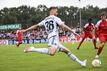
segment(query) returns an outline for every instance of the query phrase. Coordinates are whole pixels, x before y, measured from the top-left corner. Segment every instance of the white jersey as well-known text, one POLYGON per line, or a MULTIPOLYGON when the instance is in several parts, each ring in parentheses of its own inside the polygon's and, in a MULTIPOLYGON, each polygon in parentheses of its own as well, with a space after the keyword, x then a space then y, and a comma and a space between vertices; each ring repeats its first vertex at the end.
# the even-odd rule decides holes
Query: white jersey
POLYGON ((42 26, 42 24, 45 28, 48 34, 48 38, 49 38, 56 35, 57 37, 58 35, 59 31, 58 33, 59 27, 58 25, 64 24, 65 23, 61 21, 61 19, 56 16, 52 15, 51 15, 47 17, 37 25, 42 26))

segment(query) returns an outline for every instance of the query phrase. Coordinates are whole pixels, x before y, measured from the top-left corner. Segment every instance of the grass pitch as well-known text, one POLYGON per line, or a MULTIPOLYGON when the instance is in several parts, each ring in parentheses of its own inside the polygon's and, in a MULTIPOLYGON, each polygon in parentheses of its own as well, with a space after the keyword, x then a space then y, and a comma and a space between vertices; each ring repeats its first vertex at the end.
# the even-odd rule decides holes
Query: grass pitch
POLYGON ((94 49, 93 46, 92 42, 86 42, 84 43, 83 43, 80 49, 81 50, 78 50, 76 49, 78 45, 78 43, 70 44, 72 43, 64 43, 63 45, 67 47, 67 48, 71 50, 72 54, 73 53, 81 60, 87 59, 88 60, 87 63, 87 67, 85 68, 82 67, 78 64, 69 58, 68 57, 68 56, 63 53, 59 52, 55 54, 57 55, 53 56, 51 56, 43 54, 35 53, 24 53, 23 50, 26 45, 26 47, 33 46, 36 48, 43 47, 47 47, 47 45, 45 44, 24 44, 22 45, 18 48, 15 47, 15 45, 0 45, 0 71, 107 71, 107 44, 104 48, 100 56, 100 61, 101 59, 102 64, 100 68, 93 68, 91 64, 91 63, 95 56, 97 52, 98 51, 94 49))

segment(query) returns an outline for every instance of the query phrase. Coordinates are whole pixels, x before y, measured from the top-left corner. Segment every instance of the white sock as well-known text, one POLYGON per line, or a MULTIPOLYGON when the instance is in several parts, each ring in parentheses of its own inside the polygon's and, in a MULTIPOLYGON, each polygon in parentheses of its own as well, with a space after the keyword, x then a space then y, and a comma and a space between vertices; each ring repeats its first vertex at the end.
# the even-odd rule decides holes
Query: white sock
POLYGON ((34 48, 29 51, 33 52, 37 52, 39 53, 48 54, 49 53, 49 49, 47 48, 34 48))
POLYGON ((78 59, 75 55, 69 52, 68 55, 71 59, 75 61, 79 64, 81 65, 83 62, 78 59))

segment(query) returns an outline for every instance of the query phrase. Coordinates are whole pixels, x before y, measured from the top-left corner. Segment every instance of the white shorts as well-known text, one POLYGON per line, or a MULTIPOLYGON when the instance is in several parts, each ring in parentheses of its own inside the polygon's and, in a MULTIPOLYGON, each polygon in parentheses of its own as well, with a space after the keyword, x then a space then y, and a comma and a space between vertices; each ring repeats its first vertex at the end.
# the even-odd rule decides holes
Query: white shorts
POLYGON ((65 48, 67 48, 63 46, 59 41, 59 40, 58 36, 53 36, 49 38, 48 41, 48 47, 54 47, 58 49, 65 48))

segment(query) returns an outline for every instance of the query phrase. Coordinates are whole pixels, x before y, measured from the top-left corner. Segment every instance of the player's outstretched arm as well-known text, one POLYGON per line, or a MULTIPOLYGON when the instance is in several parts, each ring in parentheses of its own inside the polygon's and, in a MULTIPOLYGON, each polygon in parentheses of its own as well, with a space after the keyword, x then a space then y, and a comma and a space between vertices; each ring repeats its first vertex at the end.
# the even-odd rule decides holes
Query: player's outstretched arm
POLYGON ((71 28, 64 24, 61 24, 60 26, 68 30, 74 34, 74 35, 78 35, 77 34, 73 32, 71 28))
POLYGON ((20 31, 23 32, 24 34, 24 32, 34 29, 39 25, 37 24, 38 25, 34 25, 26 29, 20 31))

